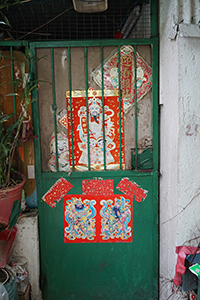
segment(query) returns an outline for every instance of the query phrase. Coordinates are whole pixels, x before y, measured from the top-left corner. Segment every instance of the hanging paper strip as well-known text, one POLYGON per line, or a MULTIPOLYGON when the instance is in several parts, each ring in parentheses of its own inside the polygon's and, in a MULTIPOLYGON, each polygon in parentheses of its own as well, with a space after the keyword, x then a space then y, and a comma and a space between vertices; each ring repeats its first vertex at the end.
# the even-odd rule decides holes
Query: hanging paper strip
POLYGON ((62 177, 60 179, 56 181, 56 182, 45 194, 42 198, 47 204, 53 208, 56 206, 56 202, 59 202, 64 195, 74 186, 67 181, 67 180, 62 177))
MULTIPOLYGON (((134 104, 135 100, 135 84, 134 53, 134 47, 126 45, 120 48, 120 63, 121 83, 121 87, 123 103, 124 112, 128 113, 131 108, 134 104)), ((137 71, 137 102, 151 89, 152 85, 152 70, 151 68, 138 53, 136 53, 137 71)), ((103 74, 104 82, 104 88, 109 90, 113 89, 118 90, 119 88, 119 81, 118 66, 119 64, 118 51, 114 50, 109 56, 103 63, 103 67, 104 75, 103 74)), ((92 77, 96 84, 102 88, 101 64, 92 72, 92 77)))
MULTIPOLYGON (((67 92, 68 122, 69 134, 70 164, 72 167, 72 130, 73 128, 73 144, 74 164, 76 170, 83 171, 88 169, 88 143, 87 130, 89 131, 90 166, 91 170, 104 170, 104 151, 103 128, 102 92, 99 90, 93 90, 91 87, 88 91, 88 115, 87 117, 86 98, 86 91, 72 91, 72 127, 71 129, 70 94, 71 93, 67 92), (90 127, 87 129, 87 121, 90 127)), ((113 91, 107 90, 104 95, 104 122, 105 134, 106 170, 116 170, 120 168, 120 136, 121 138, 121 158, 122 170, 125 166, 124 147, 124 119, 122 105, 121 108, 121 126, 119 129, 119 102, 118 91, 113 91)))
POLYGON ((148 191, 144 190, 138 186, 135 182, 131 182, 128 178, 123 178, 119 183, 116 188, 118 189, 131 199, 133 199, 138 202, 140 202, 144 201, 147 196, 148 191))
POLYGON ((112 190, 114 189, 113 184, 113 180, 100 180, 96 179, 94 180, 83 180, 82 183, 82 194, 85 195, 100 195, 104 196, 109 195, 113 195, 114 191, 112 190))
POLYGON ((92 195, 67 195, 63 197, 64 229, 64 243, 77 243, 108 242, 132 242, 132 201, 126 197, 121 195, 100 196, 92 195))

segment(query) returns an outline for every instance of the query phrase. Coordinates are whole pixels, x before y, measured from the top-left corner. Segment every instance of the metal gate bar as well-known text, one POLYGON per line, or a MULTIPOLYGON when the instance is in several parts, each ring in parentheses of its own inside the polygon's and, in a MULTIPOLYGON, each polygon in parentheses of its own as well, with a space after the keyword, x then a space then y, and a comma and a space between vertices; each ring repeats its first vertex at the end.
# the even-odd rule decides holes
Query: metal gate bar
POLYGON ((135 96, 135 168, 137 171, 138 165, 138 151, 137 147, 138 137, 138 126, 137 109, 137 59, 136 54, 137 56, 136 49, 136 45, 134 45, 134 75, 135 81, 134 79, 135 96))
POLYGON ((54 51, 52 46, 51 49, 51 60, 52 76, 52 82, 53 98, 53 103, 52 108, 54 112, 54 125, 55 137, 55 141, 56 157, 56 169, 58 173, 59 171, 58 156, 58 152, 57 135, 57 122, 56 117, 57 107, 56 103, 55 86, 55 79, 54 62, 54 51))
MULTIPOLYGON (((147 44, 152 46, 152 56, 153 64, 152 68, 153 72, 153 89, 152 93, 153 99, 153 113, 152 111, 153 125, 152 129, 153 131, 153 155, 154 167, 158 167, 158 126, 157 122, 158 118, 157 113, 157 105, 156 100, 159 94, 155 90, 157 87, 157 63, 155 63, 155 58, 158 53, 157 48, 157 39, 153 39, 135 40, 126 40, 126 44, 130 45, 135 46, 134 54, 136 60, 136 45, 147 45, 147 44)), ((101 50, 101 64, 100 68, 103 69, 103 46, 115 46, 119 47, 124 45, 124 41, 120 40, 115 40, 99 41, 95 40, 93 41, 84 41, 80 42, 76 41, 63 42, 59 43, 58 42, 46 43, 36 42, 30 44, 34 46, 32 47, 41 48, 51 47, 51 44, 56 47, 68 47, 68 60, 69 80, 71 83, 71 61, 70 63, 71 49, 73 47, 83 47, 88 55, 88 51, 84 47, 91 47, 99 46, 101 50)), ((137 143, 138 138, 137 101, 137 87, 135 82, 135 121, 135 137, 136 158, 138 154, 137 143)), ((140 171, 136 169, 137 170, 126 170, 126 176, 133 173, 138 176, 149 176, 155 172, 153 170, 147 173, 142 171, 142 175, 140 171)), ((86 172, 74 172, 69 176, 76 177, 83 177, 87 176, 86 172)), ((56 176, 56 173, 52 174, 53 173, 42 172, 41 176, 43 176, 51 178, 56 176)), ((106 145, 104 145, 104 164, 103 171, 107 171, 106 168, 106 145)), ((69 82, 70 100, 70 105, 72 108, 72 86, 69 82)), ((72 150, 72 171, 74 171, 74 160, 73 155, 74 149, 70 149, 72 150)), ((99 176, 99 171, 92 171, 92 176, 99 176)), ((70 111, 71 123, 71 129, 72 127, 72 118, 74 112, 70 111)), ((108 174, 115 176, 115 171, 109 171, 108 174)), ((137 76, 137 65, 135 62, 135 76, 137 76)), ((121 163, 120 170, 122 170, 122 161, 121 163)), ((87 65, 87 56, 86 59, 85 66, 87 65)), ((121 121, 121 116, 119 119, 119 124, 121 121)), ((120 152, 120 156, 121 158, 122 148, 120 152)), ((102 90, 104 96, 105 91, 102 90)), ((89 168, 92 167, 88 163, 89 168)), ((87 67, 85 71, 87 74, 87 67)), ((102 88, 103 86, 103 79, 102 81, 102 88)), ((101 75, 103 77, 103 71, 101 75)), ((71 138, 73 139, 73 133, 71 138)), ((73 140, 72 142, 72 148, 73 146, 73 140)), ((120 77, 120 72, 119 73, 119 79, 120 77)), ((120 66, 118 70, 120 71, 120 66)), ((156 171, 158 169, 153 169, 156 171)), ((119 93, 119 97, 121 96, 119 93)), ((121 137, 121 133, 119 136, 121 137)), ((88 88, 88 81, 87 86, 88 88)))
POLYGON ((85 80, 86 96, 86 104, 87 120, 87 142, 88 158, 88 171, 90 171, 90 146, 89 129, 89 112, 88 95, 88 61, 87 56, 88 50, 87 52, 87 47, 84 47, 84 49, 85 57, 84 55, 85 61, 85 80))
MULTIPOLYGON (((103 48, 101 45, 101 73, 102 89, 102 107, 103 121, 103 125, 105 122, 105 116, 104 99, 104 78, 103 61, 103 48)), ((103 147, 104 163, 104 172, 106 169, 106 152, 105 135, 105 126, 103 126, 103 147)))
POLYGON ((120 170, 122 170, 122 141, 121 124, 121 54, 120 47, 118 44, 118 76, 119 80, 118 78, 119 84, 119 130, 118 128, 119 132, 119 150, 120 156, 119 154, 120 160, 120 170))
POLYGON ((70 115, 71 131, 72 129, 71 133, 71 137, 72 153, 72 168, 73 172, 75 170, 74 165, 74 146, 73 129, 73 121, 72 116, 73 118, 72 111, 72 89, 71 72, 71 49, 72 48, 68 47, 68 68, 69 84, 70 101, 70 115))

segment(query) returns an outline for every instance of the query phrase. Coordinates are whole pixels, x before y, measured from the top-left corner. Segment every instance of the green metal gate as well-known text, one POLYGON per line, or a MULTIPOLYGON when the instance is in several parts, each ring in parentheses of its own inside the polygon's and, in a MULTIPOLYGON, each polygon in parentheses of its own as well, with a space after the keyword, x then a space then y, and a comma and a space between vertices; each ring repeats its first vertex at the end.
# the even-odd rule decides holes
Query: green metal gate
MULTIPOLYGON (((33 94, 33 108, 33 119, 36 136, 35 145, 36 173, 38 196, 40 242, 41 286, 44 300, 91 299, 127 300, 132 299, 157 299, 158 269, 158 90, 158 40, 153 38, 141 40, 104 40, 53 42, 36 42, 30 44, 32 55, 46 56, 45 60, 40 60, 35 69, 38 79, 44 79, 45 83, 41 83, 40 89, 33 94), (117 91, 118 99, 117 118, 114 122, 117 139, 117 168, 109 167, 109 158, 106 153, 112 153, 107 146, 106 107, 112 104, 105 87, 105 77, 107 57, 116 59, 118 70, 114 79, 118 81, 117 91), (94 85, 93 91, 101 90, 102 123, 103 127, 102 136, 102 155, 103 163, 100 170, 96 169, 91 155, 94 145, 90 143, 92 137, 90 129, 90 100, 91 74, 99 74, 99 87, 94 85), (124 82, 122 78, 122 73, 127 71, 123 62, 121 49, 125 46, 131 47, 134 70, 133 80, 134 92, 132 96, 135 100, 130 113, 125 115, 123 109, 123 96, 124 82), (86 167, 80 171, 77 167, 78 144, 75 111, 82 100, 85 104, 85 123, 86 167), (113 232, 113 236, 105 237, 101 228, 108 228, 108 224, 103 224, 103 205, 107 200, 107 216, 110 212, 109 224, 114 224, 112 228, 121 228, 121 219, 127 215, 122 213, 122 198, 128 201, 131 220, 128 224, 129 231, 127 240, 113 232), (141 103, 138 95, 139 83, 137 79, 140 66, 138 61, 139 57, 151 70, 150 78, 152 90, 144 91, 151 104, 151 108, 145 113, 148 102, 141 103), (81 210, 88 205, 90 200, 91 207, 87 209, 91 213, 95 207, 96 219, 90 219, 94 226, 93 237, 87 238, 88 231, 81 239, 81 226, 85 223, 81 210), (59 136, 61 127, 68 132, 68 168, 65 173, 60 161, 59 136), (55 159, 52 166, 49 162, 49 149, 52 145, 54 149, 55 159), (68 214, 70 206, 76 209, 76 222, 71 219, 68 214), (84 91, 85 95, 79 101, 75 96, 75 91, 84 91), (67 129, 62 127, 60 122, 67 113, 67 129), (142 132, 146 132, 144 126, 149 126, 150 142, 142 132), (150 56, 150 64, 144 59, 146 48, 150 56), (55 207, 51 197, 56 193, 58 202, 55 207), (71 240, 69 236, 70 221, 73 226, 71 240), (59 183, 63 180, 67 190, 63 190, 59 183), (78 201, 79 207, 69 205, 74 201, 78 201), (100 184, 103 191, 102 195, 98 188, 95 184, 100 184), (120 184, 129 182, 124 188, 120 184), (64 91, 68 92, 66 101, 64 91), (88 187, 91 194, 85 192, 88 187), (49 137, 54 144, 49 143, 49 137), (93 65, 98 66, 94 71, 93 65), (130 122, 126 129, 126 122, 130 122), (129 135, 133 137, 128 141, 129 135), (145 125, 147 118, 149 123, 145 125)), ((93 116, 94 125, 99 124, 97 119, 93 116)))

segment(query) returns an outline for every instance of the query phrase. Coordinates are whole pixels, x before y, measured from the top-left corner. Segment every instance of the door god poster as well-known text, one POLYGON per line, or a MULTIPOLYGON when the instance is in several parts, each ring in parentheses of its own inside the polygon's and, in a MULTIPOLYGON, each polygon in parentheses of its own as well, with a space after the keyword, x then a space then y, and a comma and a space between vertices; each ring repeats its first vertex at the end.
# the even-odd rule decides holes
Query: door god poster
POLYGON ((98 196, 94 195, 66 195, 63 199, 64 225, 64 243, 73 243, 112 242, 132 242, 132 232, 133 228, 132 213, 132 200, 123 195, 98 196))
POLYGON ((112 90, 106 90, 103 97, 104 103, 104 110, 102 106, 102 90, 93 90, 91 87, 86 98, 86 91, 72 91, 70 96, 70 92, 67 92, 67 99, 69 143, 69 150, 70 166, 72 166, 72 162, 74 158, 74 164, 75 170, 82 171, 89 170, 88 165, 90 165, 90 170, 98 170, 96 171, 104 170, 104 158, 105 162, 106 170, 116 170, 120 169, 120 148, 121 150, 121 161, 122 169, 125 168, 124 143, 124 117, 122 100, 119 101, 118 91, 112 90), (121 122, 118 121, 120 117, 121 122))

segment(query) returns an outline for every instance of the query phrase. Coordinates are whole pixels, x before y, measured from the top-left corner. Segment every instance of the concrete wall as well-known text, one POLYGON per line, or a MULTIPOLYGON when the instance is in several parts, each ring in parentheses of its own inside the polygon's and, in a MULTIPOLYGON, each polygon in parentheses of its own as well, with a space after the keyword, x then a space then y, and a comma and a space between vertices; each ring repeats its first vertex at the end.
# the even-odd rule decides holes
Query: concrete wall
MULTIPOLYGON (((160 169, 161 173, 160 184, 160 264, 161 288, 160 299, 166 300, 172 292, 170 280, 174 278, 176 260, 175 247, 181 245, 196 246, 200 240, 199 220, 200 200, 200 184, 199 179, 200 159, 199 152, 200 140, 199 136, 200 126, 200 91, 199 87, 200 73, 199 65, 200 59, 200 38, 180 37, 179 34, 175 37, 175 31, 173 27, 173 18, 176 24, 183 20, 183 23, 191 23, 191 17, 196 24, 199 19, 199 1, 160 0, 160 104, 161 102, 160 126, 161 138, 160 136, 161 164, 160 169), (176 39, 170 39, 169 36, 174 36, 176 39)), ((177 294, 173 297, 177 300, 177 294)), ((200 28, 196 26, 197 31, 200 28)))
POLYGON ((24 213, 17 223, 16 226, 18 230, 9 258, 21 256, 27 259, 27 269, 29 273, 29 279, 31 286, 32 291, 31 300, 41 300, 41 294, 39 286, 40 267, 39 262, 39 246, 38 225, 38 216, 37 212, 30 213, 24 213))

